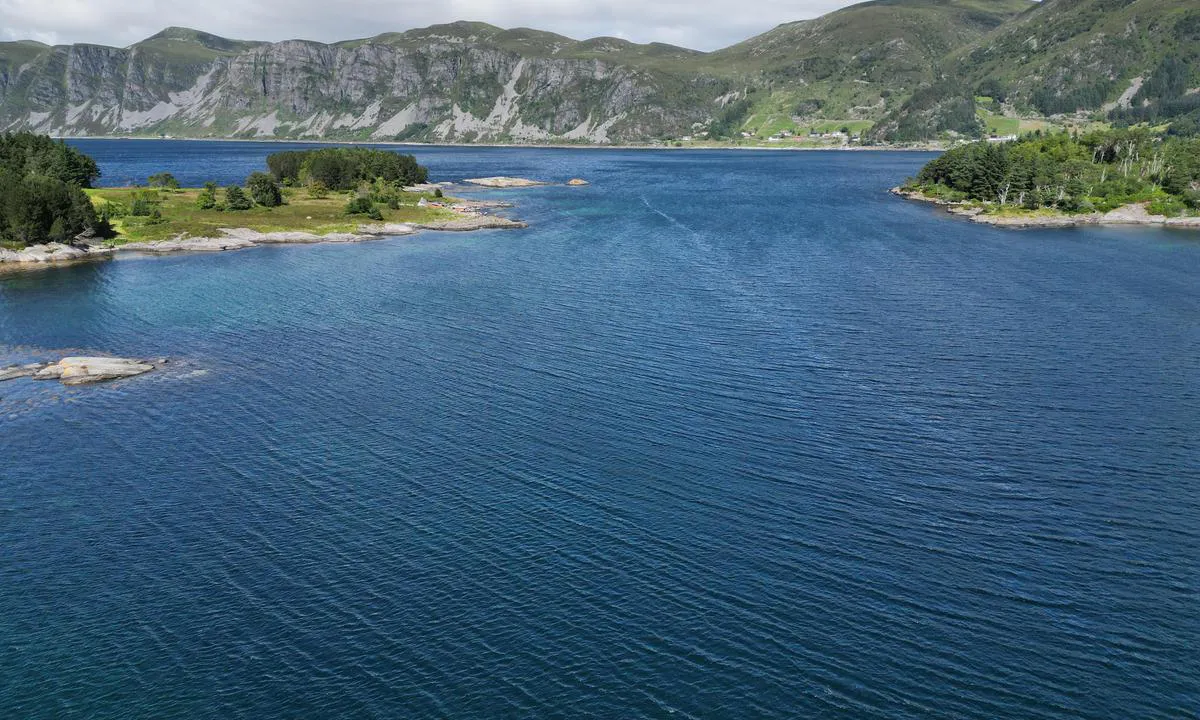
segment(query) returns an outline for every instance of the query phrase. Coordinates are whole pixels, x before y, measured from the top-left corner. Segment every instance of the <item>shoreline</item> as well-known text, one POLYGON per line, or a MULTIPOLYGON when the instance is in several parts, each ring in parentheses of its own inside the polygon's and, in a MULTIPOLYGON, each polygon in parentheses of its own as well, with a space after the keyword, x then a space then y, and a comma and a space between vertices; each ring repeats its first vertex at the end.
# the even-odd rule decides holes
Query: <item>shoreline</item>
POLYGON ((1002 215, 984 213, 984 207, 945 200, 926 195, 920 191, 896 186, 887 192, 908 200, 930 204, 943 209, 950 214, 977 223, 1012 229, 1136 226, 1151 226, 1195 230, 1200 230, 1200 216, 1169 217, 1149 214, 1146 203, 1136 203, 1122 206, 1103 213, 1099 212, 1072 215, 1058 211, 1028 211, 1023 213, 1002 215))
POLYGON ((414 148, 489 148, 512 149, 571 150, 710 151, 852 152, 944 152, 946 148, 935 143, 917 146, 866 146, 794 147, 765 145, 689 146, 678 147, 667 145, 519 143, 437 143, 381 140, 370 139, 354 140, 267 138, 222 138, 119 136, 52 136, 56 140, 91 140, 161 142, 165 141, 263 143, 329 145, 372 145, 414 148))
POLYGON ((522 229, 529 226, 526 222, 497 216, 478 215, 423 223, 381 223, 360 225, 354 232, 337 232, 319 234, 303 231, 283 231, 261 232, 246 228, 221 228, 222 237, 182 237, 159 241, 131 242, 110 247, 89 245, 77 246, 58 243, 31 246, 19 251, 0 249, 0 270, 7 269, 17 270, 53 267, 115 258, 124 254, 162 255, 175 253, 218 252, 237 250, 267 245, 301 245, 325 243, 355 243, 417 234, 422 231, 445 232, 466 232, 491 229, 522 229))

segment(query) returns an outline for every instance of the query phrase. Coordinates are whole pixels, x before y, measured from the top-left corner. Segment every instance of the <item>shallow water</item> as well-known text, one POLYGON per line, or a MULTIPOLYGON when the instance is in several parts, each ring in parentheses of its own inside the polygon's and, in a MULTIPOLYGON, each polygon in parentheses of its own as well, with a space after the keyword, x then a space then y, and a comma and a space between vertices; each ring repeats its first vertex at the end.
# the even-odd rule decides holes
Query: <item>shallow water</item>
MULTIPOLYGON (((899 153, 767 153, 418 148, 436 181, 496 173, 594 184, 475 194, 514 200, 530 229, 144 258, 0 276, 0 362, 80 351, 173 358, 164 372, 102 386, 69 388, 20 380, 0 385, 0 718, 662 717, 1191 718, 1200 706, 1200 291, 1200 235, 1154 229, 1009 231, 973 225, 885 194, 930 156, 899 153)), ((168 169, 185 183, 238 181, 280 146, 248 143, 81 141, 113 185, 168 169)))

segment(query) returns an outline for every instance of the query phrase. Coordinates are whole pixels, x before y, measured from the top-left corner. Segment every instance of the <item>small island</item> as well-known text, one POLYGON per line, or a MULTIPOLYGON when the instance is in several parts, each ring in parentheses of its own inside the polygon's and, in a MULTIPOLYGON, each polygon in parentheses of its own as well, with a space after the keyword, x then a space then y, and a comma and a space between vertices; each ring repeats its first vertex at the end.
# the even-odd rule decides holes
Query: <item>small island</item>
POLYGON ((983 141, 957 146, 925 165, 917 176, 891 192, 907 198, 933 203, 975 222, 1018 228, 1099 225, 1152 225, 1200 229, 1200 139, 1157 135, 1143 128, 1076 134, 1035 132, 1013 141, 998 143, 983 141))
POLYGON ((154 362, 134 359, 99 356, 72 356, 50 363, 31 363, 0 368, 0 382, 26 377, 36 380, 56 380, 65 385, 84 385, 137 376, 154 370, 160 365, 165 364, 166 358, 154 362))
POLYGON ((445 196, 441 186, 428 183, 428 171, 410 155, 375 149, 344 147, 274 153, 267 158, 267 172, 253 172, 243 183, 220 187, 211 182, 199 188, 183 188, 169 171, 153 174, 144 187, 92 188, 99 171, 94 161, 71 147, 44 136, 22 133, 0 136, 0 171, 4 176, 4 202, 0 203, 0 263, 56 263, 108 256, 121 252, 223 251, 267 244, 359 241, 375 237, 406 235, 422 230, 460 231, 523 228, 527 224, 490 213, 507 203, 465 200, 445 196))

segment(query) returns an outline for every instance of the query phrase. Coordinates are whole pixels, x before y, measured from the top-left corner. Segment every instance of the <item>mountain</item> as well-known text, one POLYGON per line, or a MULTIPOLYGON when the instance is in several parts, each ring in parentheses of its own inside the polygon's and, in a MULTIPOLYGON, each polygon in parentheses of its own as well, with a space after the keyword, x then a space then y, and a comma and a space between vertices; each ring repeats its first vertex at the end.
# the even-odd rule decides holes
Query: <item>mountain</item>
POLYGON ((759 121, 769 132, 797 115, 801 122, 828 119, 873 120, 899 104, 920 85, 933 80, 942 58, 952 51, 978 39, 1032 6, 1031 0, 874 0, 845 8, 815 19, 785 24, 756 37, 712 54, 711 61, 740 70, 770 89, 760 97, 751 112, 759 114, 759 121))
POLYGON ((875 134, 905 139, 914 134, 928 134, 962 122, 963 105, 973 105, 975 96, 991 97, 1008 115, 1089 117, 1130 122, 1160 122, 1187 116, 1200 120, 1200 8, 1194 0, 1044 0, 985 35, 948 53, 941 63, 943 72, 919 93, 879 123, 875 134))
POLYGON ((0 43, 0 129, 30 129, 60 135, 167 134, 185 136, 516 142, 646 142, 709 131, 713 136, 769 135, 831 126, 866 131, 876 140, 917 140, 944 135, 979 135, 986 127, 1017 129, 1029 118, 1062 114, 1151 123, 1200 112, 1200 9, 1193 0, 874 0, 778 28, 709 54, 663 44, 636 44, 614 38, 573 39, 552 33, 462 22, 330 44, 299 40, 271 43, 230 40, 190 29, 171 28, 124 49, 92 45, 48 46, 31 42, 0 43))
POLYGON ((0 128, 27 128, 59 135, 161 133, 185 136, 288 137, 518 141, 638 139, 707 120, 713 101, 733 87, 727 78, 682 70, 698 53, 661 44, 637 45, 609 37, 582 41, 527 29, 505 30, 481 23, 457 23, 333 44, 296 40, 274 43, 236 41, 175 27, 123 49, 84 44, 52 47, 27 43, 0 43, 0 128))

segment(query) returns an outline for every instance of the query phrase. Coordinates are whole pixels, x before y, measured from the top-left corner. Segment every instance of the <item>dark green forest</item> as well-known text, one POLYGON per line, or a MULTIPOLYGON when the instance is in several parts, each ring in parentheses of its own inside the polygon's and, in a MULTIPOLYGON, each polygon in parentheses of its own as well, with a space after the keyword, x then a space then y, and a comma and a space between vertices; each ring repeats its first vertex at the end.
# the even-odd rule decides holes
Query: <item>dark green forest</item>
POLYGON ((1200 139, 1157 135, 1145 129, 1124 129, 1077 135, 1065 133, 1032 134, 1008 143, 975 142, 954 148, 928 163, 907 186, 948 201, 971 200, 1024 209, 1052 208, 1069 213, 1105 211, 1130 203, 1149 202, 1151 212, 1170 216, 1200 211, 1200 139))
POLYGON ((100 174, 96 164, 91 158, 59 141, 55 141, 45 136, 24 132, 0 135, 0 243, 14 248, 49 242, 69 242, 83 233, 102 235, 107 234, 107 224, 98 218, 90 200, 82 188, 90 187, 100 174))
POLYGON ((347 147, 299 151, 288 151, 271 154, 267 159, 268 170, 276 180, 286 185, 318 185, 330 190, 343 191, 356 189, 360 184, 381 180, 386 183, 402 186, 409 186, 426 182, 428 174, 426 167, 418 165, 414 157, 389 151, 357 147, 347 147))

